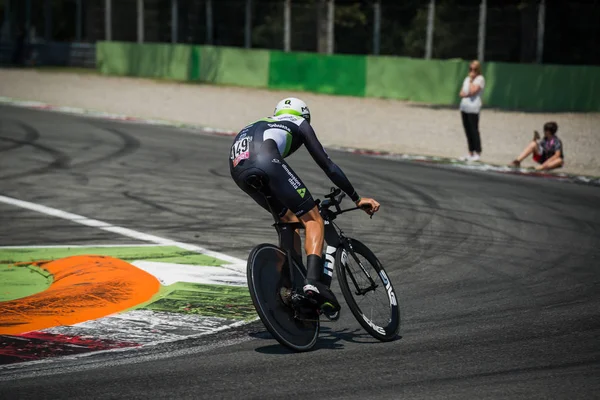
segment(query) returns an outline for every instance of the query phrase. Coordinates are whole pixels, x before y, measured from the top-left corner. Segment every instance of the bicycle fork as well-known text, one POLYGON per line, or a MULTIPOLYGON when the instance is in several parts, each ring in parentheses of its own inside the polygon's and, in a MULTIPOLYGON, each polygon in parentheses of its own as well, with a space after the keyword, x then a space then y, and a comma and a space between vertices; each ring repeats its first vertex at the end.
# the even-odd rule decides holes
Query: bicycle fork
POLYGON ((356 254, 353 250, 352 246, 348 238, 344 238, 342 242, 344 248, 344 252, 341 257, 343 265, 351 279, 356 289, 355 293, 358 295, 364 295, 370 291, 375 290, 378 286, 356 254), (347 262, 346 258, 349 253, 358 265, 370 283, 368 287, 361 289, 354 275, 350 269, 347 265, 347 262))
POLYGON ((325 239, 327 243, 325 258, 325 264, 323 272, 329 279, 329 283, 331 282, 335 260, 335 254, 339 248, 343 248, 341 257, 342 267, 345 268, 355 287, 357 295, 363 295, 370 291, 374 290, 378 286, 353 250, 351 243, 349 238, 345 237, 342 231, 337 232, 331 220, 325 215, 323 219, 325 224, 325 239), (349 253, 359 266, 364 274, 367 278, 370 284, 367 288, 361 289, 352 272, 347 265, 347 257, 349 253))

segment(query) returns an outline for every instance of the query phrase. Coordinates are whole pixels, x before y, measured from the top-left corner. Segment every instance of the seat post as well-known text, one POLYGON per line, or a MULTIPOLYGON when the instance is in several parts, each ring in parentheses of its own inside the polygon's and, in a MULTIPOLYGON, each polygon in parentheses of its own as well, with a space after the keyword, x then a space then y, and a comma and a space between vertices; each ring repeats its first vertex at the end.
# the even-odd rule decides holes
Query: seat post
POLYGON ((267 203, 275 222, 273 225, 278 233, 279 239, 279 244, 281 248, 285 250, 289 250, 294 253, 296 253, 294 247, 294 234, 296 229, 300 229, 304 228, 304 224, 297 222, 282 222, 277 214, 274 213, 269 202, 267 197, 267 203))

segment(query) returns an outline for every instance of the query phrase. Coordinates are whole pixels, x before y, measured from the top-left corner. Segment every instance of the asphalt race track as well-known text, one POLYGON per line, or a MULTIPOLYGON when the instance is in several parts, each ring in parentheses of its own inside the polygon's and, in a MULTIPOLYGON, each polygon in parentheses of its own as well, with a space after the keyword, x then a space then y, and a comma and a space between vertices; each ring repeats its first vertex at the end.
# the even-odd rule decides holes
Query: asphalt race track
MULTIPOLYGON (((330 156, 342 167, 362 195, 374 197, 382 203, 382 211, 372 220, 362 213, 338 220, 341 226, 371 247, 385 265, 400 297, 402 316, 401 338, 391 343, 379 343, 367 336, 347 310, 336 324, 325 324, 316 350, 298 355, 286 351, 256 323, 219 335, 172 344, 0 370, 0 398, 276 398, 421 398, 425 399, 520 398, 594 398, 600 391, 600 188, 529 177, 483 173, 372 158, 331 151, 330 156)), ((0 107, 0 194, 48 206, 118 225, 245 258, 255 244, 276 239, 269 215, 245 197, 229 177, 227 159, 231 139, 166 128, 68 116, 50 112, 0 107)), ((0 245, 132 243, 129 238, 0 203, 0 245)), ((330 185, 304 149, 288 160, 315 195, 323 195, 330 185)))

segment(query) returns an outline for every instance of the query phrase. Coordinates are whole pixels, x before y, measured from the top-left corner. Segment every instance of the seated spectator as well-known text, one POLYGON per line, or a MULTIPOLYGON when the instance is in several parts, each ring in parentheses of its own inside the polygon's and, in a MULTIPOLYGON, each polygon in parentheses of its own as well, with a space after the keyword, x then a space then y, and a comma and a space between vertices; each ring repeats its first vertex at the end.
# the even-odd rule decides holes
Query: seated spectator
POLYGON ((564 151, 562 142, 556 135, 559 126, 554 122, 547 122, 544 126, 544 138, 540 140, 540 136, 538 132, 534 130, 534 139, 524 150, 518 158, 513 161, 510 165, 514 167, 519 167, 521 162, 531 154, 533 154, 533 160, 540 164, 534 168, 537 170, 549 170, 562 167, 564 164, 564 151))

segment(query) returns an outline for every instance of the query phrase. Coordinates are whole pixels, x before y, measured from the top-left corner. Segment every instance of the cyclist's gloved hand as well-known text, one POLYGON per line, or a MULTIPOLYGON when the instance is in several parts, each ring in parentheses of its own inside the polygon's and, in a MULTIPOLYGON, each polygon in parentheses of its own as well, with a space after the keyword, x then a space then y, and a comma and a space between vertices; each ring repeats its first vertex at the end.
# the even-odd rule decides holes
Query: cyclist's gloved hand
POLYGON ((365 211, 367 214, 372 215, 379 210, 380 206, 380 205, 376 200, 369 198, 367 198, 363 197, 356 202, 356 205, 365 211))

